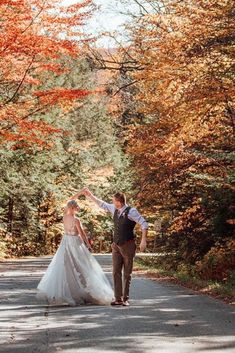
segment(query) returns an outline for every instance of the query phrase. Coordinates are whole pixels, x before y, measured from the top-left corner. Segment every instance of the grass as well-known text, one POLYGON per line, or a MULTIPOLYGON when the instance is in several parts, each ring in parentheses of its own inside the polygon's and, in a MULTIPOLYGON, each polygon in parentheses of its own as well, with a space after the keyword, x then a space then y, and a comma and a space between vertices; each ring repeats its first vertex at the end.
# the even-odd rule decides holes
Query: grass
POLYGON ((232 305, 235 305, 235 279, 231 278, 225 281, 209 280, 202 279, 195 275, 193 276, 188 274, 184 271, 180 272, 181 271, 168 270, 161 264, 154 263, 149 263, 148 258, 136 258, 135 263, 134 271, 149 278, 161 281, 167 281, 190 288, 204 294, 208 295, 232 305))

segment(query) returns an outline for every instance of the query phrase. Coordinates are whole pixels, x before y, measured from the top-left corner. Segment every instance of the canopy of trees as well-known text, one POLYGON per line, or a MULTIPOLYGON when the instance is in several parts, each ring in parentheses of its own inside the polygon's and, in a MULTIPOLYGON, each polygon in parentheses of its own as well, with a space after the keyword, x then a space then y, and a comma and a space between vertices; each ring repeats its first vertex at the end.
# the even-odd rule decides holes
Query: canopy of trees
MULTIPOLYGON (((17 255, 49 253, 55 249, 61 236, 61 203, 73 190, 88 184, 101 197, 106 197, 118 188, 127 192, 130 203, 134 203, 146 216, 150 224, 150 237, 154 232, 154 221, 161 221, 161 231, 155 238, 155 249, 166 254, 165 265, 176 269, 183 266, 207 278, 225 279, 230 276, 235 264, 235 245, 234 241, 235 209, 234 135, 235 113, 235 11, 233 2, 226 0, 167 0, 129 1, 138 5, 139 10, 129 14, 131 19, 126 27, 129 40, 126 45, 104 57, 101 50, 94 50, 91 40, 82 34, 82 27, 94 9, 92 2, 87 0, 68 7, 61 7, 53 0, 45 2, 38 0, 29 3, 25 1, 2 1, 0 7, 2 16, 1 39, 1 79, 0 83, 1 148, 2 163, 0 169, 2 182, 0 186, 1 202, 0 214, 3 252, 8 248, 10 254, 17 255), (102 73, 105 78, 105 87, 100 88, 102 73), (111 72, 110 76, 103 72, 111 72)), ((82 216, 90 232, 103 236, 110 236, 111 224, 106 217, 95 214, 89 215, 85 207, 82 216)))
MULTIPOLYGON (((86 47, 92 40, 84 35, 83 27, 95 7, 90 0, 83 1, 67 7, 60 6, 58 1, 19 1, 4 1, 0 3, 1 23, 1 57, 0 61, 1 73, 0 88, 1 92, 0 103, 1 129, 0 142, 1 163, 0 168, 1 181, 0 188, 0 255, 15 256, 47 254, 55 250, 62 236, 61 217, 64 203, 71 194, 88 183, 96 189, 100 174, 107 174, 100 182, 105 183, 112 189, 118 187, 117 175, 122 176, 128 166, 128 162, 117 141, 112 120, 107 112, 107 98, 103 95, 96 95, 95 92, 99 91, 93 66, 88 57, 86 47)), ((96 220, 96 214, 89 218, 84 207, 83 220, 100 233, 101 229, 96 220)), ((107 222, 107 232, 111 232, 107 222)), ((126 186, 129 181, 126 175, 126 186)))
POLYGON ((54 78, 61 75, 69 70, 65 61, 59 62, 62 56, 75 57, 81 55, 81 44, 86 40, 79 29, 90 15, 92 10, 92 0, 86 0, 80 3, 66 7, 58 6, 58 1, 52 0, 47 1, 39 0, 30 1, 15 0, 1 1, 0 8, 1 19, 0 40, 1 55, 0 60, 0 97, 1 140, 11 141, 14 146, 25 146, 31 143, 46 144, 44 136, 62 132, 44 118, 44 114, 55 105, 65 106, 75 99, 84 97, 88 92, 78 86, 69 89, 66 85, 62 86, 54 78), (72 39, 77 37, 77 41, 72 39))
POLYGON ((235 15, 234 3, 230 1, 178 1, 170 0, 161 2, 153 1, 137 3, 142 4, 140 16, 134 16, 128 27, 131 39, 129 47, 120 49, 124 64, 121 76, 117 77, 118 83, 122 88, 121 95, 123 104, 122 117, 126 123, 127 151, 133 158, 133 166, 136 172, 136 184, 137 198, 140 205, 144 205, 153 219, 159 212, 166 226, 163 238, 158 239, 159 250, 175 251, 175 262, 169 256, 169 266, 177 266, 183 263, 194 265, 207 276, 215 275, 221 278, 235 265, 234 250, 235 198, 234 169, 235 87, 234 83, 235 15), (211 264, 210 269, 202 267, 204 261, 211 264), (130 61, 134 67, 130 69, 130 61))

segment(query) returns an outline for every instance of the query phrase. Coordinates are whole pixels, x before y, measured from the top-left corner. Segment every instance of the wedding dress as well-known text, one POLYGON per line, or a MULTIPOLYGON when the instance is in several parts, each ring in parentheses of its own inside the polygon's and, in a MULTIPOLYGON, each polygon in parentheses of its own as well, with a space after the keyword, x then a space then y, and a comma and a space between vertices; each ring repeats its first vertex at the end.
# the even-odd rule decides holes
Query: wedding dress
POLYGON ((76 305, 88 303, 109 305, 114 296, 112 288, 106 276, 101 267, 95 258, 86 247, 81 237, 78 233, 75 223, 75 218, 71 216, 71 220, 70 224, 64 224, 64 233, 60 244, 56 252, 45 273, 37 286, 38 293, 36 297, 40 299, 44 298, 47 299, 50 304, 62 304, 66 303, 70 305, 76 305))

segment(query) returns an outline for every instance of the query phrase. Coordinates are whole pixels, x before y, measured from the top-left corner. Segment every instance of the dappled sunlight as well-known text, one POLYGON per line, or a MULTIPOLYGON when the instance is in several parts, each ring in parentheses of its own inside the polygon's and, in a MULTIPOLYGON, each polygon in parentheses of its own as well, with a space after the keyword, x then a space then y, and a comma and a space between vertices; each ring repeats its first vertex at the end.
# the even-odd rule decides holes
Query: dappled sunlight
MULTIPOLYGON (((66 305, 62 306, 48 305, 44 302, 38 302, 35 297, 37 284, 39 279, 39 266, 45 268, 51 258, 41 258, 28 261, 22 260, 21 276, 8 276, 7 267, 7 262, 1 264, 1 268, 5 271, 6 278, 1 278, 1 334, 3 338, 0 350, 5 349, 4 353, 18 353, 35 350, 38 344, 45 353, 48 347, 68 353, 77 349, 81 352, 112 352, 116 351, 132 353, 149 353, 156 352, 157 347, 163 352, 174 352, 175 344, 180 344, 183 352, 192 352, 195 344, 199 353, 210 347, 219 347, 223 349, 232 349, 232 342, 234 338, 234 331, 232 323, 234 313, 230 306, 208 297, 202 296, 182 287, 169 283, 161 283, 134 275, 131 290, 131 306, 126 308, 96 305, 84 305, 73 307, 66 305), (29 263, 37 275, 33 271, 29 277, 28 272, 29 263), (9 338, 14 334, 14 340, 9 338)), ((97 259, 110 270, 111 260, 111 255, 98 255, 97 259)), ((10 261, 12 266, 16 265, 15 261, 10 261)))
POLYGON ((235 85, 234 50, 235 16, 233 0, 31 0, 5 0, 0 2, 1 25, 0 30, 0 156, 0 353, 217 353, 235 353, 235 289, 234 284, 235 250, 234 229, 235 225, 234 150, 235 85))

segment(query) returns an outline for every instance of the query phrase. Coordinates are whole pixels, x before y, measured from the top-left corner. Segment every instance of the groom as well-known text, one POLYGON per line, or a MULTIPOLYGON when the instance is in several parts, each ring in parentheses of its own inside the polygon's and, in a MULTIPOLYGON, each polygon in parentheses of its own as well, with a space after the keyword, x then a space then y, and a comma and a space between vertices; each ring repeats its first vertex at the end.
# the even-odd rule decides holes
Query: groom
POLYGON ((83 194, 96 203, 98 206, 112 214, 114 223, 113 241, 111 246, 112 248, 113 275, 115 299, 111 303, 111 305, 118 305, 129 306, 129 291, 133 266, 133 262, 136 250, 136 246, 134 228, 136 223, 140 224, 142 231, 142 237, 140 245, 140 251, 143 252, 146 248, 146 241, 148 229, 148 225, 144 218, 139 213, 136 208, 128 206, 126 203, 126 199, 124 194, 120 192, 115 193, 113 196, 113 203, 108 203, 97 198, 88 188, 83 188, 83 194), (124 278, 122 278, 122 269, 124 269, 124 278))

